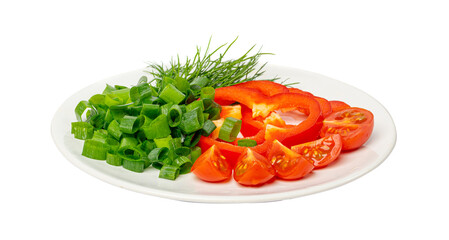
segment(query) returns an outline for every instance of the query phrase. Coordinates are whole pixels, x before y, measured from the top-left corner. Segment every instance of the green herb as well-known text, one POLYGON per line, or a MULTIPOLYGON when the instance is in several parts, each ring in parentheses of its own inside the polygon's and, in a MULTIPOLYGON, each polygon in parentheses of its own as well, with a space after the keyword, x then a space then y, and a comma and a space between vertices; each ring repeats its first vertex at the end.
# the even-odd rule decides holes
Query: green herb
MULTIPOLYGON (((216 88, 230 86, 243 82, 259 79, 264 72, 266 63, 257 68, 260 57, 264 55, 273 55, 270 53, 263 53, 259 51, 252 53, 256 45, 254 45, 244 54, 239 58, 231 60, 225 60, 226 55, 238 38, 237 38, 229 44, 224 44, 210 52, 211 37, 203 55, 200 47, 196 46, 196 52, 192 60, 189 56, 182 64, 178 55, 176 60, 172 60, 168 67, 163 64, 157 64, 153 63, 149 64, 147 72, 153 75, 157 88, 162 89, 165 84, 163 79, 175 79, 179 77, 188 81, 191 85, 192 89, 196 90, 205 87, 211 87, 216 88), (220 52, 220 50, 225 50, 220 52)), ((266 80, 274 81, 279 79, 278 77, 266 80)), ((198 92, 195 96, 199 96, 198 92)))

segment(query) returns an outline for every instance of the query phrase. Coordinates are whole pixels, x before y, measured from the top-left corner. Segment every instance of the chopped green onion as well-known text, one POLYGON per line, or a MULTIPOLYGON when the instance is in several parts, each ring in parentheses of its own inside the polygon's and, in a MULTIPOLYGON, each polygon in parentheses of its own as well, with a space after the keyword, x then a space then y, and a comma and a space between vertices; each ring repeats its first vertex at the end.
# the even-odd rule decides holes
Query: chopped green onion
POLYGON ((84 143, 82 153, 83 156, 93 159, 100 160, 106 160, 106 156, 108 152, 109 149, 106 143, 101 142, 91 139, 87 139, 84 143))
POLYGON ((107 84, 106 85, 106 86, 103 92, 102 93, 102 94, 106 94, 110 93, 115 90, 116 90, 116 88, 107 84))
POLYGON ((182 115, 181 122, 179 126, 179 127, 184 133, 189 134, 199 130, 203 127, 204 121, 204 117, 199 107, 194 109, 186 112, 186 113, 182 115))
POLYGON ((143 106, 131 106, 128 108, 128 112, 130 116, 137 116, 141 115, 141 112, 143 108, 143 106))
POLYGON ((220 139, 227 142, 233 142, 236 138, 240 130, 242 122, 241 120, 231 117, 227 117, 224 121, 219 132, 219 139, 220 139))
POLYGON ((108 151, 106 158, 106 162, 111 165, 116 166, 121 166, 123 162, 123 159, 117 155, 113 153, 109 153, 108 151))
POLYGON ((193 147, 197 145, 201 137, 201 135, 200 131, 199 131, 192 133, 186 136, 183 145, 189 147, 193 147))
POLYGON ((163 138, 168 136, 172 133, 171 132, 168 122, 167 116, 163 114, 162 114, 148 124, 149 125, 145 124, 141 127, 144 132, 147 138, 148 139, 163 138))
POLYGON ((255 140, 251 139, 241 139, 237 141, 237 145, 239 146, 246 147, 252 147, 257 146, 257 142, 255 140))
POLYGON ((192 164, 197 160, 202 153, 202 151, 200 147, 196 146, 194 147, 193 147, 190 155, 192 164))
POLYGON ((97 94, 93 95, 89 100, 89 104, 90 103, 93 105, 104 105, 105 101, 105 95, 103 94, 97 94))
POLYGON ((180 156, 173 161, 172 165, 177 167, 179 168, 179 172, 180 174, 184 174, 189 173, 192 166, 193 165, 191 161, 188 157, 182 156, 180 156))
POLYGON ((200 76, 192 80, 192 82, 190 84, 191 88, 195 90, 198 90, 208 85, 209 81, 208 77, 200 76))
POLYGON ((174 104, 172 103, 168 103, 161 106, 161 114, 168 115, 168 113, 170 109, 174 104))
POLYGON ((154 143, 155 143, 157 148, 164 148, 162 147, 170 148, 171 144, 170 146, 170 141, 172 141, 173 140, 171 136, 169 134, 169 136, 164 138, 154 139, 154 143))
POLYGON ((121 121, 120 124, 120 130, 125 133, 132 134, 136 132, 141 128, 144 123, 144 117, 142 116, 134 117, 136 116, 124 116, 121 121))
POLYGON ((76 117, 79 122, 84 121, 88 121, 91 119, 87 117, 87 113, 90 109, 90 117, 91 117, 97 113, 96 109, 87 101, 80 101, 75 108, 75 113, 76 117), (85 119, 83 121, 83 115, 86 115, 85 119))
POLYGON ((217 128, 215 124, 210 120, 206 120, 204 123, 203 127, 201 131, 201 134, 204 136, 208 136, 217 128))
POLYGON ((170 180, 175 180, 179 175, 179 167, 168 165, 164 165, 161 169, 159 174, 159 178, 162 178, 170 180))
POLYGON ((182 92, 178 90, 175 86, 171 84, 167 84, 160 94, 159 93, 159 97, 168 103, 170 102, 175 104, 179 104, 180 103, 184 100, 185 96, 182 92))
POLYGON ((145 140, 140 144, 137 146, 141 148, 139 149, 141 149, 148 155, 152 150, 156 148, 156 146, 154 142, 153 141, 145 140))
POLYGON ((181 123, 182 111, 179 105, 172 105, 168 112, 168 122, 170 127, 176 127, 181 123))
POLYGON ((124 159, 123 160, 122 165, 124 166, 122 167, 131 171, 140 173, 144 171, 145 167, 145 163, 142 161, 135 161, 124 159))
POLYGON ((161 110, 160 106, 156 104, 144 104, 142 105, 143 107, 141 113, 142 114, 150 118, 151 119, 155 119, 160 114, 161 110))
POLYGON ((75 135, 73 136, 78 139, 84 140, 92 138, 94 133, 94 129, 92 125, 86 122, 72 122, 71 125, 71 133, 75 135))
POLYGON ((147 83, 141 83, 131 88, 129 93, 131 101, 133 102, 140 103, 141 99, 143 99, 152 96, 152 90, 149 84, 147 83))
POLYGON ((186 106, 186 112, 189 112, 195 109, 196 108, 200 108, 200 111, 203 112, 205 110, 203 100, 197 100, 199 101, 195 101, 187 105, 186 106))
POLYGON ((176 148, 175 151, 176 155, 181 156, 187 156, 191 153, 191 149, 188 147, 178 147, 180 148, 176 148))
POLYGON ((151 163, 155 163, 157 162, 162 163, 167 157, 168 159, 169 150, 167 147, 163 147, 161 148, 156 148, 154 149, 149 153, 148 158, 151 163))
POLYGON ((120 139, 122 135, 122 131, 120 129, 120 124, 115 120, 113 120, 109 125, 107 129, 109 135, 110 135, 115 138, 115 139, 120 140, 120 139))
POLYGON ((215 93, 215 89, 212 87, 205 87, 201 89, 200 94, 201 99, 214 99, 215 93))

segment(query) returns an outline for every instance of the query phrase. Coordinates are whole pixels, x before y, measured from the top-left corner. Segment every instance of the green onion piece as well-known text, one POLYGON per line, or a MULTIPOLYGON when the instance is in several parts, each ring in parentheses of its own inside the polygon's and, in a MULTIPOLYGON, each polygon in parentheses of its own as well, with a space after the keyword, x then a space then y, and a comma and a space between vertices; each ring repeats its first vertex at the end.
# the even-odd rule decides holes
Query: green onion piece
POLYGON ((184 100, 185 96, 182 92, 178 90, 175 86, 171 84, 167 84, 160 94, 159 93, 159 97, 163 100, 168 103, 170 102, 176 104, 178 104, 184 100))
POLYGON ((182 147, 182 138, 178 137, 174 138, 173 139, 173 144, 172 142, 174 149, 176 149, 182 147))
POLYGON ((179 125, 179 127, 184 133, 189 134, 199 130, 202 129, 204 123, 204 119, 203 112, 202 114, 200 107, 196 108, 191 111, 189 111, 182 115, 181 122, 179 125))
POLYGON ((222 107, 211 99, 205 98, 203 101, 205 109, 204 112, 209 114, 209 118, 208 119, 212 120, 216 120, 220 118, 220 115, 222 107))
POLYGON ((161 114, 168 115, 168 113, 170 109, 174 104, 172 103, 168 103, 161 106, 161 114))
POLYGON ((116 139, 109 137, 106 140, 106 144, 107 144, 109 148, 108 152, 114 153, 118 151, 120 144, 116 139))
POLYGON ((180 172, 178 171, 180 170, 179 167, 168 165, 164 165, 161 169, 159 174, 159 178, 162 178, 170 180, 174 180, 178 177, 180 172))
POLYGON ((186 93, 186 97, 184 102, 185 104, 189 104, 193 102, 197 99, 194 92, 190 89, 188 89, 186 93))
POLYGON ((143 99, 152 96, 152 90, 149 84, 147 83, 141 83, 136 86, 135 86, 130 89, 130 98, 132 102, 140 103, 141 99, 143 99))
POLYGON ((161 148, 165 147, 169 149, 171 147, 170 142, 171 140, 172 142, 172 136, 170 135, 164 138, 154 139, 154 142, 157 148, 161 148))
POLYGON ((181 129, 177 128, 172 128, 171 131, 171 136, 175 138, 179 138, 181 141, 182 142, 184 138, 184 134, 182 133, 181 129))
POLYGON ((86 139, 84 143, 82 153, 83 156, 93 159, 100 160, 105 160, 109 149, 107 144, 102 142, 97 141, 93 139, 86 139))
POLYGON ((156 96, 152 96, 147 98, 146 98, 142 100, 142 103, 147 104, 155 104, 160 105, 165 104, 165 101, 160 98, 156 96))
POLYGON ((180 174, 184 174, 189 173, 192 166, 193 165, 191 161, 188 157, 184 156, 180 156, 173 161, 172 165, 177 167, 179 168, 179 172, 180 174))
POLYGON ((146 140, 144 141, 140 144, 137 146, 141 149, 148 155, 152 150, 156 148, 156 146, 154 142, 152 141, 146 140))
POLYGON ((181 156, 187 156, 191 153, 191 149, 188 147, 178 147, 180 148, 176 148, 175 151, 176 155, 181 156))
POLYGON ((141 115, 141 112, 143 108, 143 106, 130 106, 128 109, 128 114, 131 116, 137 116, 141 115))
POLYGON ((93 105, 104 105, 105 101, 105 95, 103 94, 96 94, 92 96, 89 100, 89 102, 93 105))
POLYGON ((144 171, 145 167, 145 163, 142 161, 135 161, 124 159, 123 160, 123 164, 122 162, 123 168, 124 168, 131 171, 141 173, 144 171))
POLYGON ((224 121, 222 126, 219 132, 219 139, 220 139, 227 142, 233 142, 236 138, 240 130, 242 122, 241 120, 231 117, 227 117, 224 121))
POLYGON ((215 89, 212 87, 205 87, 201 89, 200 94, 201 99, 205 99, 206 98, 210 99, 214 99, 215 93, 215 89))
POLYGON ((114 88, 117 90, 128 89, 128 87, 120 85, 114 85, 114 88))
POLYGON ((73 136, 78 139, 84 140, 92 138, 94 133, 94 129, 92 125, 86 122, 72 122, 71 125, 71 133, 75 135, 73 136))
POLYGON ((198 77, 196 77, 190 84, 191 88, 195 90, 199 90, 204 87, 208 85, 209 81, 210 80, 206 77, 202 76, 198 77))
POLYGON ((102 93, 102 94, 106 94, 105 95, 109 93, 111 93, 111 92, 116 90, 115 87, 111 86, 107 84, 106 85, 106 86, 103 92, 102 93))
POLYGON ((109 125, 107 129, 109 135, 113 137, 119 141, 122 135, 122 131, 120 129, 120 124, 115 120, 113 120, 109 125))
POLYGON ((145 152, 137 146, 138 140, 132 137, 123 137, 121 141, 120 146, 117 152, 119 156, 126 160, 133 161, 138 161, 147 162, 147 165, 149 165, 149 161, 145 152))
POLYGON ((163 114, 162 114, 148 124, 143 124, 142 129, 144 132, 147 139, 163 138, 168 136, 172 133, 171 132, 168 122, 167 116, 163 114))
POLYGON ((114 119, 111 113, 110 109, 109 108, 107 111, 104 119, 106 124, 109 125, 114 119))
POLYGON ((193 147, 197 145, 201 137, 201 135, 200 131, 196 131, 198 132, 195 132, 186 136, 183 145, 189 147, 193 147))
POLYGON ((154 119, 158 116, 160 115, 161 110, 159 105, 155 104, 143 104, 143 105, 142 109, 141 114, 146 116, 150 118, 150 119, 154 119))
POLYGON ((201 134, 204 136, 208 136, 217 128, 215 124, 210 120, 206 120, 204 123, 203 127, 201 131, 201 134))
POLYGON ((93 135, 92 140, 106 144, 106 142, 107 144, 108 134, 107 130, 101 129, 97 130, 95 130, 93 135))
POLYGON ((84 121, 89 121, 91 117, 97 114, 97 112, 95 108, 87 101, 80 101, 75 108, 75 113, 76 117, 79 122, 84 121), (87 113, 90 109, 90 116, 88 117, 87 118, 87 113), (83 120, 83 115, 86 115, 86 116, 83 120))
POLYGON ((190 87, 190 83, 184 78, 177 76, 174 79, 169 77, 164 77, 164 80, 165 84, 171 84, 175 86, 178 90, 184 93, 188 92, 187 91, 190 87))
POLYGON ((163 148, 156 148, 154 149, 149 153, 148 158, 151 163, 157 163, 155 162, 163 163, 163 161, 167 158, 168 158, 169 149, 165 147, 161 147, 163 148))
POLYGON ((192 164, 197 160, 202 153, 202 151, 200 147, 197 146, 193 147, 190 155, 190 156, 192 164))
POLYGON ((197 100, 199 101, 195 101, 191 103, 186 106, 186 112, 189 112, 195 109, 196 108, 200 108, 200 111, 203 112, 205 108, 204 109, 204 105, 203 100, 197 100))
POLYGON ((106 156, 106 162, 111 165, 116 166, 121 166, 123 161, 123 159, 117 155, 113 153, 109 153, 109 151, 106 156))
POLYGON ((142 116, 134 117, 136 116, 124 116, 121 121, 120 124, 120 130, 125 133, 132 134, 133 134, 139 130, 142 126, 144 123, 144 117, 142 116))
POLYGON ((255 140, 251 139, 241 139, 237 141, 237 145, 239 146, 246 147, 252 147, 257 146, 257 142, 255 140))
POLYGON ((113 119, 120 123, 123 117, 127 114, 125 109, 116 109, 110 108, 110 113, 113 119))
POLYGON ((203 113, 203 117, 205 121, 209 119, 209 113, 203 113))
POLYGON ((138 84, 145 83, 149 82, 148 81, 148 80, 147 76, 143 76, 138 80, 138 84))
MULTIPOLYGON (((114 91, 109 94, 111 94, 121 99, 123 103, 126 103, 128 101, 130 93, 130 89, 126 87, 119 89, 114 91)), ((117 86, 116 87, 117 89, 117 86)))
POLYGON ((151 165, 155 168, 160 170, 164 165, 170 165, 172 163, 172 159, 171 159, 168 157, 166 158, 161 162, 155 162, 151 165))
POLYGON ((169 109, 168 114, 168 122, 170 127, 176 127, 181 123, 182 111, 179 105, 174 105, 169 109))

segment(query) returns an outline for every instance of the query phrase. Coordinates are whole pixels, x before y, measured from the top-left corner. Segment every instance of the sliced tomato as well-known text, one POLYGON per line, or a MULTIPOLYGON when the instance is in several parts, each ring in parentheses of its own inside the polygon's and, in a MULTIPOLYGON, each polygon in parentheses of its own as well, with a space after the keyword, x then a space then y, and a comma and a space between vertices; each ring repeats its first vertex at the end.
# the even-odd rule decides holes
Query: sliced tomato
MULTIPOLYGON (((231 167, 234 167, 241 153, 245 151, 245 147, 238 146, 232 143, 225 142, 207 137, 202 136, 199 141, 198 145, 204 152, 212 146, 216 145, 231 167)), ((254 147, 251 147, 251 149, 260 154, 265 155, 267 152, 270 142, 264 141, 254 147)), ((254 139, 258 143, 258 139, 254 139)))
POLYGON ((328 136, 314 141, 301 144, 292 147, 291 150, 295 151, 304 157, 314 162, 315 168, 320 168, 326 166, 335 160, 339 155, 342 149, 342 145, 341 138, 339 134, 333 134, 328 136))
POLYGON ((330 101, 329 102, 331 106, 332 112, 337 112, 347 108, 350 108, 350 105, 346 104, 345 102, 334 100, 330 101))
POLYGON ((239 183, 243 185, 252 186, 262 185, 272 179, 275 175, 275 171, 268 160, 263 156, 253 151, 249 147, 242 154, 239 158, 236 164, 234 171, 234 179, 239 183))
POLYGON ((195 162, 191 169, 191 173, 192 172, 199 178, 205 181, 212 182, 217 182, 224 181, 230 179, 232 173, 232 169, 229 164, 221 153, 219 149, 214 145, 213 145, 198 158, 195 162))
POLYGON ((241 107, 238 103, 237 105, 227 106, 222 106, 222 109, 219 117, 224 119, 228 117, 233 117, 237 119, 242 119, 241 107))
POLYGON ((290 180, 299 179, 303 177, 309 173, 313 170, 314 166, 313 162, 309 160, 297 153, 282 145, 279 141, 275 140, 269 152, 268 159, 276 171, 276 176, 282 179, 290 180))
POLYGON ((323 126, 320 132, 320 137, 325 137, 334 134, 338 134, 341 136, 342 144, 342 150, 351 150, 356 149, 363 145, 369 138, 373 130, 374 124, 374 118, 373 114, 369 111, 365 109, 352 107, 333 113, 326 118, 323 122, 323 126))

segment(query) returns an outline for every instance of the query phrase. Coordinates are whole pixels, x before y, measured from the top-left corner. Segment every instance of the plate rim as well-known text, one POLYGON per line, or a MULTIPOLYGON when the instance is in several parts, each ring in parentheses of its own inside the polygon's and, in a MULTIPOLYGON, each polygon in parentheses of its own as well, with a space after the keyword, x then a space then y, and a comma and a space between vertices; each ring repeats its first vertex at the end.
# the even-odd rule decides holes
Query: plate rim
POLYGON ((67 160, 80 169, 90 175, 112 185, 132 191, 158 197, 181 201, 203 203, 239 203, 262 202, 269 202, 290 199, 325 191, 339 187, 355 180, 374 170, 386 160, 396 146, 397 138, 397 130, 392 116, 382 103, 364 91, 356 87, 336 79, 317 73, 288 66, 273 64, 267 64, 267 68, 281 68, 293 71, 298 71, 321 78, 325 78, 355 89, 368 96, 382 107, 392 125, 393 133, 392 143, 389 147, 383 154, 378 157, 382 159, 366 166, 360 170, 346 176, 344 178, 335 180, 328 183, 291 191, 280 192, 249 195, 203 195, 173 192, 146 187, 135 183, 125 181, 114 177, 103 172, 90 167, 80 161, 71 158, 68 152, 63 148, 63 144, 58 142, 55 131, 55 127, 58 113, 62 110, 71 97, 80 93, 98 83, 122 74, 128 74, 143 70, 146 68, 141 68, 104 78, 89 85, 77 91, 69 96, 57 109, 52 119, 51 126, 51 132, 52 138, 57 148, 67 160))

